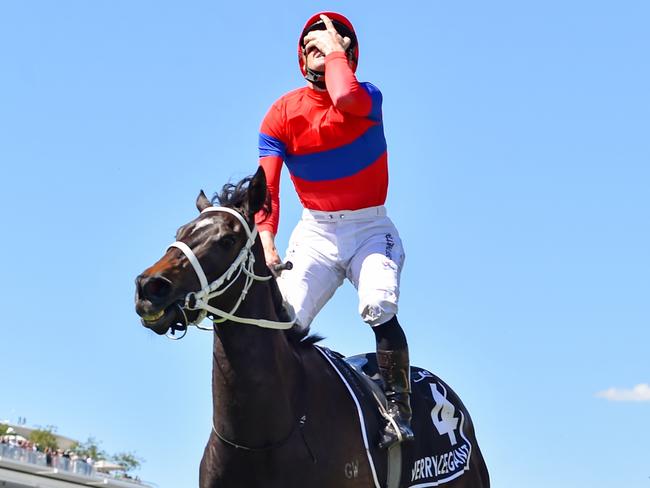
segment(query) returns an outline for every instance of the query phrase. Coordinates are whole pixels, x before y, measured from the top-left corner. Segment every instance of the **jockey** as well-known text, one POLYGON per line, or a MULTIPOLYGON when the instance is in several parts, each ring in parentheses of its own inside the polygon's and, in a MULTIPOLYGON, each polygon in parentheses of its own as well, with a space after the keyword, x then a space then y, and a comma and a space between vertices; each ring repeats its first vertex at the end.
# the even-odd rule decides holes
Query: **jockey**
POLYGON ((394 421, 387 424, 380 443, 383 448, 412 438, 408 347, 404 332, 397 319, 400 276, 405 256, 399 235, 384 206, 388 185, 387 154, 381 111, 382 95, 378 88, 368 82, 359 82, 355 76, 359 50, 355 31, 348 19, 338 13, 324 12, 311 16, 300 34, 298 50, 299 65, 308 85, 288 93, 273 104, 262 122, 259 137, 260 163, 265 172, 272 208, 271 215, 257 214, 256 220, 263 246, 267 265, 272 269, 281 262, 274 240, 278 228, 280 175, 283 163, 287 165, 293 183, 304 209, 301 220, 291 235, 286 259, 293 263, 293 268, 282 272, 278 283, 288 308, 294 313, 299 327, 308 328, 316 315, 347 277, 358 291, 360 316, 375 332, 378 364, 389 403, 389 412, 394 421))

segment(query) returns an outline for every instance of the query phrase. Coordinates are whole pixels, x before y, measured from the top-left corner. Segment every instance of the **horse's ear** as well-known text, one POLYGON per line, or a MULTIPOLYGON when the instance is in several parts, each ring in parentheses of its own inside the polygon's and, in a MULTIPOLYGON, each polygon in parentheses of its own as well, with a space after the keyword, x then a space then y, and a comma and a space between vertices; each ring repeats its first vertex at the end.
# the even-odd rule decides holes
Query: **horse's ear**
POLYGON ((250 181, 248 188, 248 199, 246 211, 249 215, 253 215, 263 208, 266 201, 267 189, 266 176, 263 168, 259 166, 257 171, 250 181))
POLYGON ((201 212, 202 211, 206 208, 212 206, 212 204, 203 191, 204 190, 201 190, 198 196, 196 201, 196 205, 197 209, 201 212))

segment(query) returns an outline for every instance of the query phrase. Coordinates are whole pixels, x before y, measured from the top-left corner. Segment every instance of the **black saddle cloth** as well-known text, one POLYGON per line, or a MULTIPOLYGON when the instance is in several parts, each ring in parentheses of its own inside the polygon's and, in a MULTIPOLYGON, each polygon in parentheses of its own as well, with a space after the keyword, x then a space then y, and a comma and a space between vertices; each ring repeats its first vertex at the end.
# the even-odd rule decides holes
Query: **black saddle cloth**
MULTIPOLYGON (((469 468, 473 448, 472 444, 471 423, 467 410, 453 390, 444 382, 434 374, 424 369, 411 366, 411 404, 413 412, 412 426, 415 433, 415 441, 401 444, 402 454, 402 469, 399 486, 405 488, 423 488, 443 485, 463 475, 469 468)), ((371 353, 345 358, 341 355, 325 348, 320 348, 329 358, 351 390, 366 413, 360 421, 365 422, 368 439, 373 455, 373 463, 382 451, 376 448, 379 437, 376 427, 383 424, 383 420, 377 421, 377 416, 381 416, 379 404, 385 402, 375 354, 371 353)))

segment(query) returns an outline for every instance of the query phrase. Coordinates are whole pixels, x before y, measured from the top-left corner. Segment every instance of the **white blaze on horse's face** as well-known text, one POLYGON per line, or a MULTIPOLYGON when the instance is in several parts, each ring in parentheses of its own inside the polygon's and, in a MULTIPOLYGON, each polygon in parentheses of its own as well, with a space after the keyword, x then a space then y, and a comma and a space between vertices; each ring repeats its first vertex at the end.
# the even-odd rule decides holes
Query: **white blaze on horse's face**
POLYGON ((207 218, 203 219, 196 223, 190 233, 196 232, 197 231, 204 227, 210 226, 211 225, 215 222, 215 218, 213 217, 211 218, 207 218))

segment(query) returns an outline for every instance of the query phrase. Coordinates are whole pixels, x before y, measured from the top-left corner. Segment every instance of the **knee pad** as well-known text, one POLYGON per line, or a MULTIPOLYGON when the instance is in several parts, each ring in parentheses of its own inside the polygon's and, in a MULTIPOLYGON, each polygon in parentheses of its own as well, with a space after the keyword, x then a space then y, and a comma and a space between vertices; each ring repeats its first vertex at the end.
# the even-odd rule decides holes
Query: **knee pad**
POLYGON ((380 325, 390 320, 396 315, 398 310, 397 303, 397 296, 391 292, 384 292, 383 294, 379 293, 373 294, 375 296, 367 297, 359 302, 359 312, 363 321, 372 326, 380 325))

